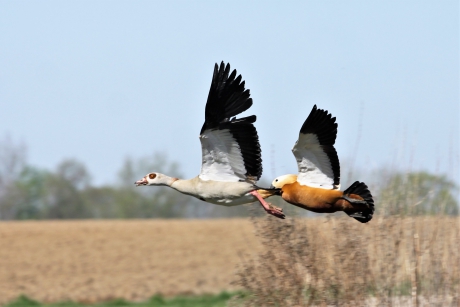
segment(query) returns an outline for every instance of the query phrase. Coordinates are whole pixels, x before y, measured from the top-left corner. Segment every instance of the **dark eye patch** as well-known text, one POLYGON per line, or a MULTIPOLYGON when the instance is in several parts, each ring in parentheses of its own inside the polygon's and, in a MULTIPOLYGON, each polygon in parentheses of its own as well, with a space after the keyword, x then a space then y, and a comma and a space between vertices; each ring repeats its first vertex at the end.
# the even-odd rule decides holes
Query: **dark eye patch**
POLYGON ((155 173, 151 173, 150 175, 149 173, 149 178, 152 179, 153 179, 157 176, 156 175, 155 173))

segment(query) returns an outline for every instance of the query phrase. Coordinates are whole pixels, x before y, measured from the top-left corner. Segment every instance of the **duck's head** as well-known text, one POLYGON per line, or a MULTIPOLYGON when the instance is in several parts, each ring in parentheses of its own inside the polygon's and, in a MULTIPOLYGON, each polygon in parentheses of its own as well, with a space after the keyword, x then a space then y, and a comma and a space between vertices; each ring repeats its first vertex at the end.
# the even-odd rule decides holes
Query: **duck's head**
POLYGON ((276 178, 272 181, 272 187, 281 189, 284 185, 289 184, 291 184, 297 181, 297 175, 289 174, 287 175, 283 175, 276 178))
POLYGON ((149 173, 140 180, 136 181, 135 184, 136 186, 151 185, 170 185, 171 177, 169 177, 160 173, 149 173))

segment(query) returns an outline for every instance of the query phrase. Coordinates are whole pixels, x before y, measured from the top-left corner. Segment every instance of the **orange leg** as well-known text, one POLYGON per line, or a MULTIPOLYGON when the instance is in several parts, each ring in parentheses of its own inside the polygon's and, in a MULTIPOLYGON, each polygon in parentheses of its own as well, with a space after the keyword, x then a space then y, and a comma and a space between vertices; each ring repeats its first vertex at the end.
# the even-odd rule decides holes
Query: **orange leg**
POLYGON ((282 211, 282 209, 272 206, 264 200, 260 194, 255 190, 253 191, 251 191, 250 194, 251 194, 257 198, 267 213, 279 218, 283 219, 285 218, 285 214, 282 211))

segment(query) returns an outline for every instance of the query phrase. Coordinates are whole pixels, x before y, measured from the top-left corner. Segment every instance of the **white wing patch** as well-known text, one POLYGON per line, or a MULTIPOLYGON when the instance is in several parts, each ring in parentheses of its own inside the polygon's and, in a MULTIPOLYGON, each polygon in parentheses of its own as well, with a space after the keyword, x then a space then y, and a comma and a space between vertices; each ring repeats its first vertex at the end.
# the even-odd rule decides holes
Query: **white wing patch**
POLYGON ((199 176, 201 180, 208 180, 234 182, 246 179, 246 171, 243 159, 239 145, 233 137, 229 130, 206 130, 200 137, 202 148, 202 165, 201 172, 199 176))
POLYGON ((334 182, 334 175, 330 161, 327 155, 323 150, 315 134, 304 134, 300 133, 299 138, 292 150, 297 162, 299 174, 297 180, 299 184, 314 187, 328 189, 335 189, 334 182))

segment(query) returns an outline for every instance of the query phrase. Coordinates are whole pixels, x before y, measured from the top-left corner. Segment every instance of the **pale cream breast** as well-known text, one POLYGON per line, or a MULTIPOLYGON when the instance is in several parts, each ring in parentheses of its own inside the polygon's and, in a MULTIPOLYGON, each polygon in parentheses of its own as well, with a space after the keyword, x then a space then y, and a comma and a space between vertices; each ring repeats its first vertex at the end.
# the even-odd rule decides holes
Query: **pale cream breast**
POLYGON ((207 180, 201 180, 198 176, 188 180, 178 180, 171 185, 171 187, 185 194, 193 196, 204 201, 219 205, 232 206, 253 202, 257 200, 253 195, 249 194, 249 192, 254 190, 255 188, 253 184, 248 182, 227 182, 207 180))

